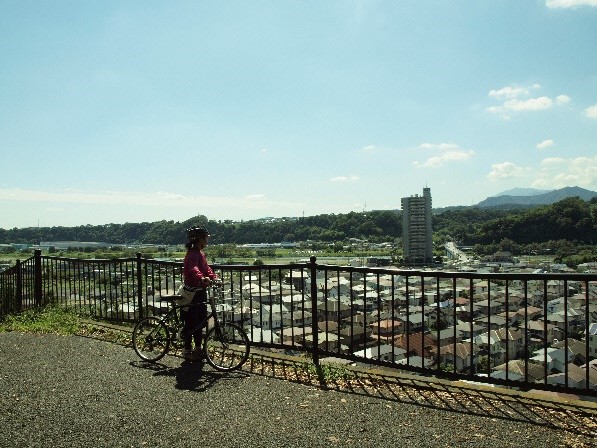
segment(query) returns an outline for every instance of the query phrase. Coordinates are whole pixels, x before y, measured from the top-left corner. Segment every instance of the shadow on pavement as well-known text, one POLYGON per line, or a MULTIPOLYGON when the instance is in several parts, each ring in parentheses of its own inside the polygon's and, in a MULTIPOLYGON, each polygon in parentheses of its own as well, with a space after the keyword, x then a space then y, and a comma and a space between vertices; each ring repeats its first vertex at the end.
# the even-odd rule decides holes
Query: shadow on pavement
POLYGON ((576 400, 567 401, 556 398, 542 398, 540 394, 526 393, 495 387, 472 385, 460 382, 443 381, 433 378, 393 372, 387 374, 374 370, 368 371, 341 366, 338 375, 323 375, 315 369, 306 369, 303 362, 253 354, 249 365, 244 368, 253 373, 349 394, 354 394, 379 398, 386 401, 388 406, 398 405, 406 403, 421 407, 419 419, 424 417, 424 408, 431 408, 451 412, 551 427, 566 431, 573 437, 594 439, 597 435, 597 405, 576 400))

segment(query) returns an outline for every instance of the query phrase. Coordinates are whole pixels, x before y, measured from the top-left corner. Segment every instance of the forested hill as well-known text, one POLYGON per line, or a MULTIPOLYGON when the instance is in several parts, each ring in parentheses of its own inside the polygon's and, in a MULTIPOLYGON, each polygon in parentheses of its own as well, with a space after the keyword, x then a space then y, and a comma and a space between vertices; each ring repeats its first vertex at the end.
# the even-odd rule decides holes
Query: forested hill
MULTIPOLYGON (((182 222, 166 221, 69 227, 51 227, 12 229, 0 229, 0 244, 17 243, 38 243, 42 241, 92 241, 119 244, 145 243, 150 244, 179 244, 185 242, 185 229, 193 225, 206 225, 212 234, 212 244, 231 243, 272 243, 286 241, 316 241, 339 242, 352 238, 365 239, 376 242, 391 241, 402 236, 401 211, 372 211, 362 213, 326 214, 309 217, 235 222, 231 221, 215 221, 201 215, 182 222)), ((597 198, 585 202, 579 198, 568 198, 554 204, 527 209, 491 209, 475 207, 458 208, 434 214, 433 223, 434 235, 438 240, 457 239, 468 245, 481 244, 495 244, 507 238, 519 244, 538 243, 556 240, 564 240, 587 244, 597 244, 597 198)))

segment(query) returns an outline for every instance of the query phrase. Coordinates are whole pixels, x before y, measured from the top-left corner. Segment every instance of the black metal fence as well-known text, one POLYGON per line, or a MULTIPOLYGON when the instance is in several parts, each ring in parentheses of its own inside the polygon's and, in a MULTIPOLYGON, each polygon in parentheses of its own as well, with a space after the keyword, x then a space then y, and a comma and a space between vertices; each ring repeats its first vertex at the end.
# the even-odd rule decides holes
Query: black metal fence
MULTIPOLYGON (((263 266, 213 265, 224 283, 225 301, 217 305, 227 318, 245 326, 253 345, 274 350, 310 353, 316 363, 331 361, 403 369, 418 373, 517 387, 565 391, 597 396, 597 274, 559 273, 485 273, 426 271, 322 265, 313 257, 310 262, 263 266)), ((38 250, 33 257, 0 274, 0 317, 29 308, 51 304, 71 308, 105 320, 134 321, 147 314, 159 314, 165 310, 160 296, 174 294, 182 280, 182 263, 136 258, 101 260, 88 260, 43 256, 38 250)))

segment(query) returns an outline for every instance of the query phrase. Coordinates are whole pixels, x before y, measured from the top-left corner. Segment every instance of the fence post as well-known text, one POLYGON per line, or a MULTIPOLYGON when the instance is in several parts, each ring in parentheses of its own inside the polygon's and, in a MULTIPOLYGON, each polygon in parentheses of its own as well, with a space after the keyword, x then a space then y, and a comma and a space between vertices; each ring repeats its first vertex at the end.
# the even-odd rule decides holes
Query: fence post
POLYGON ((16 281, 15 295, 16 303, 16 310, 19 314, 22 310, 23 292, 23 284, 22 267, 21 262, 18 258, 15 263, 16 281))
POLYGON ((34 252, 34 296, 35 302, 38 307, 44 304, 42 302, 43 298, 42 285, 43 285, 42 276, 41 250, 37 249, 34 252))
POLYGON ((136 270, 137 292, 137 296, 139 315, 139 319, 142 319, 144 314, 143 307, 143 289, 142 291, 143 285, 142 266, 141 253, 137 253, 136 258, 137 258, 136 263, 136 270))
POLYGON ((316 257, 311 255, 310 260, 310 267, 311 289, 310 287, 312 306, 312 333, 313 337, 312 358, 314 364, 318 367, 319 365, 319 352, 318 329, 318 319, 317 296, 317 272, 316 257))

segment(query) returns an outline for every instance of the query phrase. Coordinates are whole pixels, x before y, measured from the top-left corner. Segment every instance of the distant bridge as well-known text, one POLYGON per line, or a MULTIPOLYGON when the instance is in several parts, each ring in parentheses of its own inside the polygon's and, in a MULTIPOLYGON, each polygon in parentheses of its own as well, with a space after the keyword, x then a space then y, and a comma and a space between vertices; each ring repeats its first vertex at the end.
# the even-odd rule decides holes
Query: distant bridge
POLYGON ((468 263, 471 259, 461 250, 460 250, 454 242, 447 242, 444 246, 446 253, 447 258, 454 261, 464 263, 468 263))

